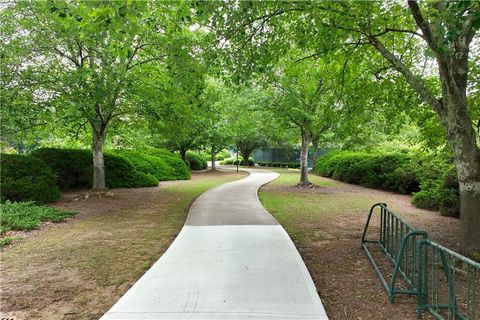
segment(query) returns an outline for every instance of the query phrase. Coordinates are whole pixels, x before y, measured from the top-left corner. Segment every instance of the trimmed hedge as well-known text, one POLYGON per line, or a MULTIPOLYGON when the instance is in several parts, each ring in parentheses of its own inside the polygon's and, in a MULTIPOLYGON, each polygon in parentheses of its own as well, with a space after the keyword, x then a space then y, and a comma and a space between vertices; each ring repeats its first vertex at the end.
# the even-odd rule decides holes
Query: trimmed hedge
POLYGON ((174 169, 162 158, 143 153, 139 151, 127 150, 123 150, 121 151, 117 151, 116 154, 121 156, 128 160, 135 168, 138 171, 142 172, 147 175, 154 177, 157 181, 176 180, 177 178, 175 174, 174 169))
POLYGON ((226 150, 225 149, 216 154, 216 160, 219 161, 223 161, 225 159, 230 157, 230 153, 226 150))
MULTIPOLYGON (((32 154, 33 156, 44 161, 54 172, 57 178, 57 183, 61 190, 69 190, 83 188, 92 188, 93 172, 92 155, 90 150, 74 149, 41 148, 36 150, 32 154)), ((108 188, 121 188, 144 187, 154 186, 158 185, 158 180, 152 176, 136 170, 134 166, 125 158, 120 156, 106 153, 104 155, 106 175, 106 184, 108 188)))
POLYGON ((292 168, 300 168, 301 166, 301 164, 300 163, 290 162, 270 162, 260 161, 256 163, 260 166, 273 167, 292 168))
POLYGON ((194 153, 195 152, 188 151, 186 154, 186 159, 189 163, 190 169, 193 170, 203 170, 207 169, 208 166, 207 161, 202 155, 194 153))
POLYGON ((391 153, 373 153, 342 151, 335 151, 319 158, 313 172, 320 175, 355 184, 395 191, 405 194, 413 194, 412 203, 418 207, 437 210, 446 215, 459 216, 459 191, 454 166, 445 159, 439 159, 431 155, 423 154, 391 153))
POLYGON ((0 180, 1 188, 1 196, 2 202, 7 199, 13 201, 34 201, 38 203, 48 203, 56 200, 60 198, 60 192, 56 184, 56 180, 52 171, 46 163, 36 158, 27 155, 11 154, 1 154, 1 176, 0 180))
MULTIPOLYGON (((219 163, 222 165, 237 165, 237 161, 236 157, 230 157, 232 158, 223 159, 225 160, 219 163)), ((254 162, 252 157, 250 157, 248 163, 249 161, 249 166, 254 166, 254 162)), ((243 165, 243 157, 241 156, 238 157, 238 163, 239 161, 240 165, 243 165)))
POLYGON ((158 148, 147 149, 143 153, 150 155, 160 158, 164 161, 171 167, 172 171, 172 176, 176 178, 173 180, 187 180, 191 178, 190 171, 188 165, 177 155, 167 150, 158 148))

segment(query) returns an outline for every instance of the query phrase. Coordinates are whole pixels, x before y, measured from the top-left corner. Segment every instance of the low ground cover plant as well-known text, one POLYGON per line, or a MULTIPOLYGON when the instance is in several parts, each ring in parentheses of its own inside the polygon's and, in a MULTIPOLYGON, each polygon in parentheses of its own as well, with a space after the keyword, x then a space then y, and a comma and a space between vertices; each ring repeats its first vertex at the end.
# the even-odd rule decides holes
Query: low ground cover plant
POLYGON ((12 202, 8 200, 2 204, 2 218, 0 221, 0 234, 10 230, 30 230, 38 228, 42 222, 46 221, 57 222, 61 222, 67 218, 76 215, 76 212, 69 212, 50 207, 36 205, 33 201, 21 202, 12 202))
POLYGON ((25 155, 13 154, 1 154, 1 197, 2 201, 6 200, 17 201, 34 201, 38 203, 46 203, 54 201, 60 198, 60 191, 56 184, 56 179, 54 174, 50 167, 43 161, 33 157, 25 155))
POLYGON ((317 174, 354 184, 395 191, 405 194, 413 194, 412 202, 416 207, 439 210, 443 215, 457 216, 459 212, 459 196, 458 183, 453 164, 447 158, 441 159, 436 156, 421 152, 412 153, 404 152, 392 153, 372 152, 336 151, 319 158, 313 171, 317 174))

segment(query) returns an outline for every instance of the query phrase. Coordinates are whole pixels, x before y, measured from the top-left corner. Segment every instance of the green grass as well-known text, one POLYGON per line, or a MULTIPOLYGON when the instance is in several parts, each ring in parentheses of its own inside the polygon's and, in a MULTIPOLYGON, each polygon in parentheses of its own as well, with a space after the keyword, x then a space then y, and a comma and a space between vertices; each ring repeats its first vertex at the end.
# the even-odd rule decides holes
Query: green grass
MULTIPOLYGON (((300 177, 300 170, 296 169, 274 168, 268 168, 269 171, 273 171, 279 173, 280 173, 280 177, 275 180, 271 183, 274 185, 279 185, 292 186, 296 185, 299 181, 300 177)), ((338 183, 331 181, 326 180, 318 176, 309 173, 309 178, 310 182, 314 184, 319 186, 328 187, 338 185, 338 183)))
POLYGON ((42 222, 46 221, 57 222, 63 221, 65 218, 73 216, 77 213, 73 212, 67 212, 55 208, 35 205, 35 202, 13 202, 7 201, 1 205, 2 217, 0 221, 0 233, 10 230, 29 230, 38 228, 42 222))
MULTIPOLYGON (((298 183, 300 176, 299 170, 292 169, 288 169, 269 168, 269 170, 280 173, 279 178, 260 190, 259 197, 263 205, 288 232, 294 240, 302 241, 308 238, 322 240, 323 234, 318 232, 316 225, 327 219, 331 219, 338 215, 349 214, 364 214, 376 199, 365 194, 347 193, 324 193, 320 192, 316 193, 302 192, 293 188, 298 183)), ((342 185, 340 183, 325 179, 310 173, 309 180, 316 185, 327 188, 327 190, 334 189, 342 185)))

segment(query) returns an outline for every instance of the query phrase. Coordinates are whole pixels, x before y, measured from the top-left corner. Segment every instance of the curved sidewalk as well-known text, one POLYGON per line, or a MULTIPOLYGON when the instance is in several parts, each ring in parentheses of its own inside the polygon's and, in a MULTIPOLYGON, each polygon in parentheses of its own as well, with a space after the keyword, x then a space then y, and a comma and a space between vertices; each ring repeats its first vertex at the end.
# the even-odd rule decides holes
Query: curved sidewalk
POLYGON ((260 186, 275 179, 279 174, 263 170, 246 170, 250 173, 248 177, 216 187, 202 194, 192 205, 185 225, 173 243, 163 255, 101 319, 105 320, 118 319, 328 319, 311 278, 299 254, 285 230, 276 221, 263 207, 259 201, 257 191, 260 186))

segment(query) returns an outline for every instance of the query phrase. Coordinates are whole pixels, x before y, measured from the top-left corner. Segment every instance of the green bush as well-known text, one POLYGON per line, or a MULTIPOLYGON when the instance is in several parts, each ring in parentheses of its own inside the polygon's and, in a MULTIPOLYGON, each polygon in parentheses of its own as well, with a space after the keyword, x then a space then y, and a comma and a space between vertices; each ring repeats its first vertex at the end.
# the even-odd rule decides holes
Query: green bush
POLYGON ((147 187, 158 186, 158 180, 153 176, 137 170, 135 168, 127 159, 117 155, 105 154, 105 172, 106 184, 108 188, 130 188, 147 187))
MULTIPOLYGON (((223 159, 225 160, 219 163, 222 165, 237 165, 237 159, 236 157, 230 157, 232 158, 223 159)), ((254 166, 254 162, 252 157, 249 157, 249 166, 254 166)), ((243 165, 243 157, 239 155, 238 160, 239 164, 242 165, 243 165)))
POLYGON ((458 215, 459 209, 459 203, 458 182, 453 164, 446 160, 432 155, 419 153, 410 154, 402 152, 394 153, 373 153, 342 151, 334 151, 318 159, 317 163, 314 169, 314 173, 347 182, 365 186, 395 191, 406 194, 413 193, 412 203, 418 207, 438 210, 445 215, 458 215))
POLYGON ((60 192, 56 184, 56 180, 52 170, 48 167, 46 163, 36 158, 30 156, 14 154, 1 154, 1 182, 1 196, 2 200, 21 201, 34 201, 38 203, 46 203, 54 201, 60 198, 60 192))
POLYGON ((153 156, 139 151, 127 150, 122 150, 120 151, 116 151, 116 154, 120 155, 126 159, 134 166, 136 170, 144 173, 153 177, 158 181, 176 180, 174 169, 165 161, 160 157, 153 156))
POLYGON ((7 200, 6 202, 2 204, 2 218, 0 222, 0 233, 10 230, 29 230, 37 228, 43 221, 59 222, 68 217, 74 216, 77 212, 67 212, 55 208, 35 205, 33 201, 25 202, 11 202, 7 200))
POLYGON ((225 149, 216 154, 216 160, 219 161, 223 161, 225 159, 230 157, 230 154, 227 149, 226 151, 225 149))
POLYGON ((300 163, 290 162, 270 162, 260 161, 256 163, 260 166, 273 167, 292 168, 300 168, 301 164, 300 163))
MULTIPOLYGON (((70 190, 84 188, 91 188, 93 179, 93 170, 92 155, 90 150, 74 149, 42 148, 35 150, 31 155, 42 160, 53 170, 57 178, 57 183, 62 190, 70 190)), ((105 153, 104 158, 105 164, 106 184, 108 188, 119 188, 146 187, 158 185, 158 180, 152 176, 136 170, 135 168, 126 158, 116 155, 105 153)))
POLYGON ((428 178, 422 181, 420 185, 420 191, 415 193, 412 199, 412 203, 416 206, 422 208, 438 210, 444 215, 449 216, 459 216, 459 195, 458 182, 454 166, 450 164, 450 167, 442 173, 439 179, 428 178))
POLYGON ((209 152, 201 151, 199 153, 198 151, 198 155, 203 159, 206 161, 211 161, 211 154, 209 152))
POLYGON ((172 171, 172 177, 174 177, 174 180, 187 180, 191 178, 190 171, 188 166, 178 155, 174 154, 167 150, 158 148, 151 148, 153 149, 148 149, 143 152, 145 153, 160 158, 164 161, 171 167, 172 171))
POLYGON ((208 165, 207 166, 207 161, 202 155, 194 153, 195 152, 188 151, 186 154, 186 159, 189 163, 190 169, 193 170, 203 170, 207 169, 208 165))

